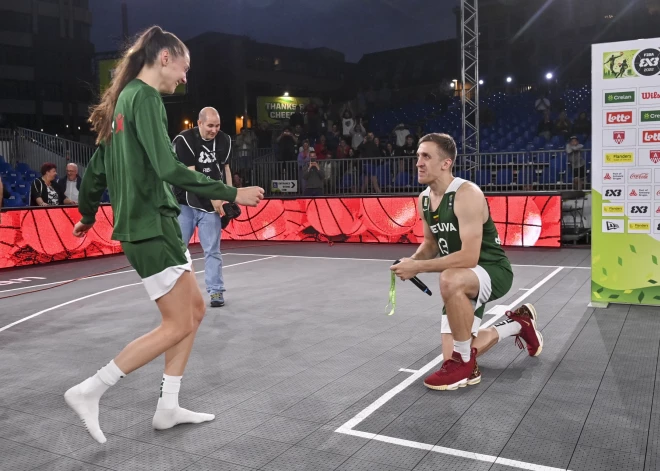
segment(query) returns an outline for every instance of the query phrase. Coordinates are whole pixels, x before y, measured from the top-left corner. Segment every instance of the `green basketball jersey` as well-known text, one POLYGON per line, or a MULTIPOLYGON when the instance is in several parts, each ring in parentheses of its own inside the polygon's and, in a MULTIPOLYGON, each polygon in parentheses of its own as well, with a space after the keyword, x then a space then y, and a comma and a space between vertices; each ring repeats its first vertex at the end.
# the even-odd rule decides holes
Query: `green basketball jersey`
MULTIPOLYGON (((440 256, 444 256, 459 251, 462 246, 459 230, 459 223, 454 211, 454 203, 456 192, 466 180, 455 178, 448 187, 436 211, 431 211, 430 194, 430 187, 422 193, 422 206, 424 218, 428 224, 438 245, 440 256)), ((499 235, 490 214, 483 226, 483 233, 478 265, 508 263, 508 259, 501 245, 499 235)))

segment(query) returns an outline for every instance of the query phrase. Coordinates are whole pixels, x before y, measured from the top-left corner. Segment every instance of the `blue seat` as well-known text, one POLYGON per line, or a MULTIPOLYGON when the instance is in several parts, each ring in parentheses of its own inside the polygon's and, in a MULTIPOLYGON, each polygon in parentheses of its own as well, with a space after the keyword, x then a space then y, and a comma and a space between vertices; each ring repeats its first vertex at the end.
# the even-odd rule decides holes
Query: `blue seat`
POLYGON ((497 171, 496 178, 496 185, 511 185, 513 181, 513 171, 510 167, 505 169, 501 169, 497 171))

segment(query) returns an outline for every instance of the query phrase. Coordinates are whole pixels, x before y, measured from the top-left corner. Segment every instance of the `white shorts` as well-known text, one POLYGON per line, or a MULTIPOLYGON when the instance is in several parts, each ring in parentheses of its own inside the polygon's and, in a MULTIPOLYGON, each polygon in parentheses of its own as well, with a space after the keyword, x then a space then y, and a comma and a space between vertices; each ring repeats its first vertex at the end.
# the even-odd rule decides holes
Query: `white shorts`
MULTIPOLYGON (((490 276, 482 266, 477 265, 476 267, 470 269, 476 274, 479 280, 479 293, 476 299, 470 299, 475 313, 471 332, 474 337, 476 337, 481 325, 483 314, 483 309, 481 309, 489 299, 491 297, 492 289, 491 280, 490 276)), ((447 315, 443 315, 441 325, 441 333, 446 334, 452 334, 447 315)))
POLYGON ((185 253, 187 261, 184 265, 172 266, 166 268, 160 272, 143 279, 143 284, 151 300, 154 301, 171 291, 180 277, 187 271, 192 271, 192 260, 189 251, 187 249, 185 253))

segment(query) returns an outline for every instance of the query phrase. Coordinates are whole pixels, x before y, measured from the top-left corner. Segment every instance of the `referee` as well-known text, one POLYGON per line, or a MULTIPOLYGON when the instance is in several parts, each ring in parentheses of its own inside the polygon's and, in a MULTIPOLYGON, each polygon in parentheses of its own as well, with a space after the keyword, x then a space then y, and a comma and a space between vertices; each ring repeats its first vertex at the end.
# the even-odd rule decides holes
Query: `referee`
MULTIPOLYGON (((222 256, 220 250, 221 233, 222 229, 221 218, 225 214, 222 205, 226 202, 218 200, 209 200, 174 186, 173 190, 181 209, 179 220, 184 242, 188 244, 197 226, 199 239, 204 252, 206 289, 211 299, 210 307, 219 307, 225 305, 224 294, 225 290, 222 269, 222 256)), ((199 172, 214 180, 224 181, 228 186, 232 186, 232 178, 229 164, 231 153, 231 138, 220 130, 221 123, 219 114, 216 109, 208 107, 201 110, 199 114, 198 127, 181 132, 173 140, 174 149, 180 161, 191 170, 199 172)))

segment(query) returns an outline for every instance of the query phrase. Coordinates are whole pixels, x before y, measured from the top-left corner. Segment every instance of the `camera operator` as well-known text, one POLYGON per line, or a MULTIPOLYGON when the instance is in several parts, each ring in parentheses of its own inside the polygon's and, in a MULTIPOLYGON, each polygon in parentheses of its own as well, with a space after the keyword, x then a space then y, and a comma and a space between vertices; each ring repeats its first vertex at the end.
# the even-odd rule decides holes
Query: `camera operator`
POLYGON ((304 194, 306 196, 323 196, 323 187, 325 175, 323 170, 319 166, 316 155, 316 152, 312 149, 309 150, 309 163, 304 172, 303 177, 306 183, 304 194))

